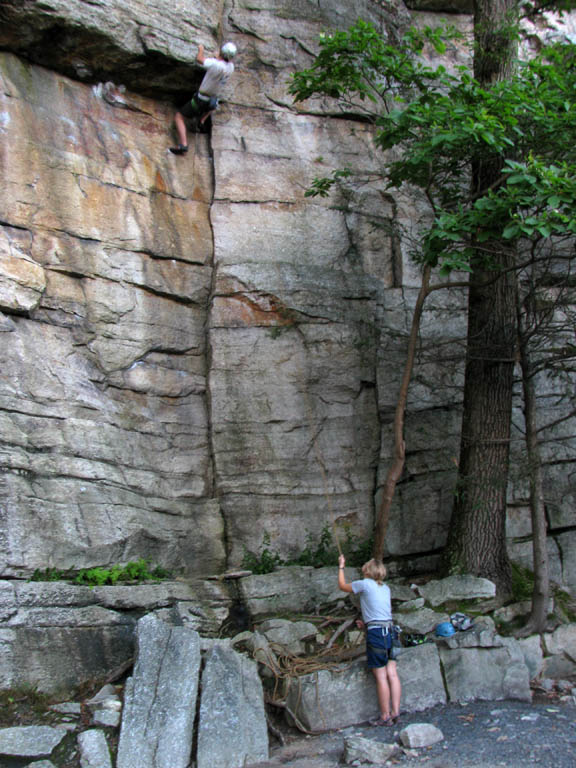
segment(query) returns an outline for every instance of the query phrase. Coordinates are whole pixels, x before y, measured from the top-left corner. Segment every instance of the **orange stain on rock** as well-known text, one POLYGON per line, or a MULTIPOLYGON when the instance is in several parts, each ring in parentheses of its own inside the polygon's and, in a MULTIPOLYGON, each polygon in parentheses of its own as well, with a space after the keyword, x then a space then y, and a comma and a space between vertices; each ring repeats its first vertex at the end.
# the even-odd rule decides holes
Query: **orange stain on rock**
POLYGON ((290 325, 292 321, 283 307, 277 307, 276 302, 269 297, 255 296, 249 296, 244 294, 231 297, 220 297, 214 301, 214 312, 220 319, 233 326, 257 327, 262 326, 269 327, 290 325))

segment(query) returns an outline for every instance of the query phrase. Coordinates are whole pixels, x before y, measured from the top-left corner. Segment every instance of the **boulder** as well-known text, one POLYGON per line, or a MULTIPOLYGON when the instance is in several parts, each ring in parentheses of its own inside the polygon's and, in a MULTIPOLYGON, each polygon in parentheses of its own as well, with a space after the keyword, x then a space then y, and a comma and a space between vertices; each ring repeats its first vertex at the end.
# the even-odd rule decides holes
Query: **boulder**
POLYGON ((75 716, 81 716, 82 706, 79 702, 62 702, 50 706, 50 709, 61 714, 75 716))
POLYGON ((263 622, 258 625, 259 632, 263 634, 270 643, 280 646, 285 649, 290 653, 297 655, 305 652, 306 648, 305 640, 315 640, 318 634, 316 626, 310 622, 302 621, 293 621, 282 619, 271 619, 263 622))
POLYGON ((262 678, 271 678, 276 676, 280 671, 280 667, 276 653, 272 648, 266 637, 258 632, 251 633, 245 632, 233 638, 232 646, 240 645, 243 646, 249 651, 251 656, 259 663, 259 672, 262 678))
POLYGON ((418 748, 431 746, 443 740, 444 736, 441 730, 432 724, 426 723, 413 723, 404 728, 400 732, 399 737, 403 745, 408 748, 418 748))
POLYGON ((544 657, 541 642, 540 635, 533 635, 526 638, 519 638, 518 643, 524 657, 525 663, 528 669, 529 675, 531 681, 539 677, 543 670, 543 659, 544 657))
POLYGON ((81 768, 112 768, 112 762, 109 749, 104 732, 98 729, 82 731, 78 736, 78 742, 80 753, 80 762, 81 768))
MULTIPOLYGON (((364 659, 334 668, 325 669, 290 680, 286 698, 289 722, 308 731, 318 731, 332 730, 365 722, 375 715, 378 706, 374 678, 364 659)), ((425 644, 404 651, 398 660, 398 672, 402 685, 402 709, 408 711, 418 711, 446 702, 438 653, 435 644, 425 644)))
POLYGON ((190 758, 199 678, 200 660, 199 639, 196 631, 183 627, 171 627, 151 615, 143 618, 138 622, 137 637, 137 657, 133 675, 126 683, 123 714, 118 749, 117 768, 187 768, 190 758))
POLYGON ((446 703, 446 695, 438 650, 434 643, 424 643, 424 644, 404 649, 398 660, 398 672, 402 686, 402 709, 413 712, 424 710, 437 705, 446 703))
POLYGON ((576 623, 572 623, 565 625, 561 625, 551 634, 547 633, 543 636, 547 653, 551 655, 559 654, 563 654, 576 663, 576 623))
POLYGON ((202 691, 199 710, 196 768, 241 768, 248 764, 266 760, 268 756, 268 734, 262 687, 255 663, 231 649, 217 645, 207 656, 202 676, 202 691))
POLYGON ((576 663, 574 662, 564 654, 558 654, 545 657, 543 661, 543 674, 544 676, 555 680, 576 675, 576 663))
POLYGON ((56 768, 55 764, 48 760, 39 760, 41 761, 36 761, 28 764, 28 768, 56 768))
POLYGON ((465 702, 480 699, 491 700, 508 699, 531 700, 531 693, 529 684, 530 676, 522 651, 517 641, 511 638, 501 638, 499 647, 477 647, 447 648, 440 644, 439 651, 449 701, 465 702))
MULTIPOLYGON (((507 605, 494 611, 493 616, 495 621, 499 623, 512 623, 517 619, 523 617, 527 618, 530 614, 532 606, 532 602, 528 600, 507 605)), ((554 600, 550 599, 548 607, 548 614, 552 614, 554 611, 554 600)))
POLYGON ((486 579, 469 575, 454 575, 441 580, 431 581, 419 588, 420 593, 433 608, 443 604, 466 600, 484 600, 494 598, 496 594, 496 587, 494 583, 486 579))
POLYGON ((437 624, 450 620, 448 614, 441 613, 434 611, 429 608, 420 608, 404 611, 404 605, 395 614, 395 619, 404 631, 422 634, 426 634, 433 631, 437 624))
POLYGON ((367 670, 365 660, 360 660, 327 669, 319 669, 317 672, 289 679, 286 700, 286 711, 288 722, 305 731, 319 732, 338 729, 351 725, 365 722, 378 711, 375 685, 373 675, 367 670))

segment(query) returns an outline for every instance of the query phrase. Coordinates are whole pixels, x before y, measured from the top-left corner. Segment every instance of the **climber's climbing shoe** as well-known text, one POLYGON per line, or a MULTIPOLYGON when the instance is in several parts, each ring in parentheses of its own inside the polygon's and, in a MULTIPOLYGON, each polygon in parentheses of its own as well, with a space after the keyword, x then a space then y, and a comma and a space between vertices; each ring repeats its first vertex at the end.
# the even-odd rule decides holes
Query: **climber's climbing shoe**
POLYGON ((188 146, 180 144, 175 147, 171 147, 169 148, 172 153, 176 155, 181 155, 186 154, 188 150, 188 146))

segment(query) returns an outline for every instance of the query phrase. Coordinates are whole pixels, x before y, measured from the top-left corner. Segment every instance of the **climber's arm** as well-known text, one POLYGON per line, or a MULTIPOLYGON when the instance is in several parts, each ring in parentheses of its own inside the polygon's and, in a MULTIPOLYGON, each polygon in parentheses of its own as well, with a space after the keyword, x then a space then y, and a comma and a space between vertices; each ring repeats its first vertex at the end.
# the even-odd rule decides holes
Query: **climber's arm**
POLYGON ((344 555, 340 554, 339 559, 338 582, 338 586, 340 590, 349 593, 353 592, 352 586, 348 583, 347 583, 344 569, 345 567, 345 560, 344 555))

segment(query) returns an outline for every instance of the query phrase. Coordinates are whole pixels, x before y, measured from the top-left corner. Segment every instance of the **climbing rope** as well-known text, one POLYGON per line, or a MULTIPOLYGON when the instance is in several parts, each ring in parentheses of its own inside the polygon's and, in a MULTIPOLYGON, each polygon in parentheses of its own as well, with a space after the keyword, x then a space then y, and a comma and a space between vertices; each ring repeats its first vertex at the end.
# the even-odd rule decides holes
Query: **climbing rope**
MULTIPOLYGON (((299 719, 298 714, 302 697, 302 677, 314 675, 315 695, 316 704, 326 730, 327 722, 322 709, 319 692, 318 673, 324 670, 329 670, 335 673, 342 673, 347 669, 352 661, 364 652, 364 648, 361 635, 355 642, 344 646, 337 651, 332 647, 327 647, 314 654, 303 657, 290 653, 285 647, 272 642, 267 649, 259 648, 258 661, 270 671, 274 678, 273 694, 266 699, 270 705, 284 709, 292 718, 297 727, 305 733, 314 733, 307 729, 299 719), (295 705, 290 708, 283 697, 294 680, 298 687, 295 705), (282 694, 278 693, 282 687, 282 694)), ((343 626, 348 627, 353 620, 346 620, 343 626)), ((342 632, 339 628, 332 639, 342 632)))
POLYGON ((338 550, 339 555, 343 554, 336 523, 332 502, 331 494, 329 494, 326 467, 317 442, 318 432, 313 439, 313 444, 317 460, 322 474, 324 489, 324 493, 327 503, 331 522, 332 534, 338 550))

